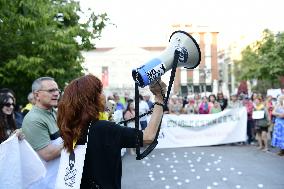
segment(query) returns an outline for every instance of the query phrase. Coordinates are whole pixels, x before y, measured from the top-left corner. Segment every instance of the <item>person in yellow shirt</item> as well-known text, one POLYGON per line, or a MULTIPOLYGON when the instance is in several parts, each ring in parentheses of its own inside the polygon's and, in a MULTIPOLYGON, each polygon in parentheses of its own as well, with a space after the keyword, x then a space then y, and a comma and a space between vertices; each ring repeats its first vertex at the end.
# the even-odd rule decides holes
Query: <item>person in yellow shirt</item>
POLYGON ((32 108, 32 107, 35 103, 35 101, 34 96, 32 92, 30 92, 27 99, 28 99, 29 103, 27 104, 26 105, 21 111, 24 117, 32 108))
POLYGON ((104 112, 100 112, 99 115, 99 120, 104 120, 113 121, 113 120, 112 116, 116 108, 116 102, 112 100, 106 100, 105 94, 102 94, 102 96, 105 106, 105 110, 104 112))

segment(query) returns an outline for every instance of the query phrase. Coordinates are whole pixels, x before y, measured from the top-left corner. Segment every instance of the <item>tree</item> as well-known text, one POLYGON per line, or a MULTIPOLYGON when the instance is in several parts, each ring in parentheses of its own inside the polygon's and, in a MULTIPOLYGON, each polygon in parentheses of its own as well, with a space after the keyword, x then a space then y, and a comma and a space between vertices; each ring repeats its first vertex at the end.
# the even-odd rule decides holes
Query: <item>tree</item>
POLYGON ((104 28, 109 20, 106 14, 95 15, 93 12, 85 23, 80 23, 79 13, 81 12, 79 3, 72 0, 40 0, 36 1, 32 0, 0 0, 0 87, 6 87, 14 90, 19 103, 26 103, 26 97, 31 89, 31 83, 37 78, 43 76, 53 76, 62 89, 67 82, 83 74, 83 69, 81 65, 83 58, 80 52, 82 50, 88 50, 95 47, 93 41, 100 37, 102 29, 104 28))
POLYGON ((267 29, 263 31, 263 36, 261 40, 255 42, 244 49, 241 54, 243 59, 234 62, 237 64, 237 68, 235 74, 238 80, 251 80, 255 79, 259 80, 258 85, 264 85, 262 86, 256 86, 256 88, 264 90, 263 86, 273 88, 279 85, 281 77, 284 75, 284 33, 279 33, 275 35, 267 29))

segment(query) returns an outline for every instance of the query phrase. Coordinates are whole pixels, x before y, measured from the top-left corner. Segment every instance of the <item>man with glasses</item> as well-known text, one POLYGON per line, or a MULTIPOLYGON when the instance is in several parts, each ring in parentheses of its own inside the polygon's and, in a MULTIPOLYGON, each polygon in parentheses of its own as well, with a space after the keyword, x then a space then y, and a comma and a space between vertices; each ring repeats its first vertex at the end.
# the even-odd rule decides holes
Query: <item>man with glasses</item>
POLYGON ((52 77, 42 77, 35 80, 32 85, 32 90, 35 100, 35 104, 25 117, 23 122, 22 129, 26 139, 38 154, 44 163, 46 167, 47 171, 46 177, 37 183, 35 183, 36 186, 30 188, 39 188, 44 186, 44 188, 54 188, 55 181, 58 169, 59 161, 60 154, 63 147, 63 142, 61 138, 59 133, 59 129, 57 126, 57 117, 55 109, 57 106, 60 95, 60 90, 57 84, 52 77))

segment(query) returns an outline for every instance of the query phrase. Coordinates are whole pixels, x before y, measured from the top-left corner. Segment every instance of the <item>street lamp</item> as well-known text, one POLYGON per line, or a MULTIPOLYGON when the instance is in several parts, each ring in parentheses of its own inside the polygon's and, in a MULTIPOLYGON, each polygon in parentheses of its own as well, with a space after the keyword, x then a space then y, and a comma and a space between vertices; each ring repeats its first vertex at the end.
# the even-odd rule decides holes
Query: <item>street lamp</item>
POLYGON ((200 75, 202 79, 201 80, 202 84, 203 82, 203 91, 200 92, 204 92, 206 97, 206 90, 207 92, 206 87, 206 79, 210 76, 211 72, 210 68, 209 70, 205 65, 202 69, 198 69, 200 70, 200 75))

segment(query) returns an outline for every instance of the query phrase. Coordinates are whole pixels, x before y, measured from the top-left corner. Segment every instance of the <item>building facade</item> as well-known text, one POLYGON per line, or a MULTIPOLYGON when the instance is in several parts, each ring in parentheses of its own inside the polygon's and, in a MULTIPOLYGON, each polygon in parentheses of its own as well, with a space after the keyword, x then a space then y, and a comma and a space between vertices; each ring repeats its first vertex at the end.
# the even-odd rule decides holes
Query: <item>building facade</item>
POLYGON ((217 42, 218 32, 215 31, 205 26, 180 25, 173 25, 173 30, 182 30, 187 32, 193 36, 193 37, 199 45, 201 53, 201 61, 199 65, 194 70, 190 70, 183 68, 178 68, 177 71, 174 86, 174 93, 180 93, 184 96, 188 94, 195 93, 207 93, 217 93, 218 89, 218 85, 217 84, 219 79, 217 55, 217 42))
MULTIPOLYGON (((95 50, 82 53, 85 58, 84 66, 87 72, 97 75, 102 81, 106 90, 111 91, 127 91, 129 92, 134 91, 134 82, 132 78, 132 70, 141 66, 151 59, 157 57, 165 50, 166 46, 162 46, 158 47, 127 47, 105 48, 98 48, 95 50)), ((187 25, 182 26, 180 25, 174 25, 169 33, 169 37, 173 31, 182 30, 187 32, 192 35, 200 46, 201 54, 201 61, 199 66, 192 70, 189 70, 181 67, 177 68, 173 89, 173 93, 185 96, 192 93, 212 93, 212 92, 216 93, 218 89, 216 83, 219 79, 217 56, 217 40, 218 32, 211 31, 206 27, 187 25)), ((170 77, 170 70, 162 78, 167 84, 170 77)))

